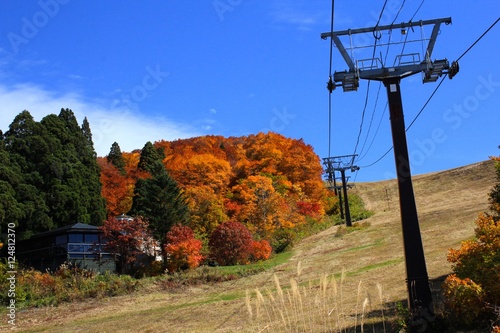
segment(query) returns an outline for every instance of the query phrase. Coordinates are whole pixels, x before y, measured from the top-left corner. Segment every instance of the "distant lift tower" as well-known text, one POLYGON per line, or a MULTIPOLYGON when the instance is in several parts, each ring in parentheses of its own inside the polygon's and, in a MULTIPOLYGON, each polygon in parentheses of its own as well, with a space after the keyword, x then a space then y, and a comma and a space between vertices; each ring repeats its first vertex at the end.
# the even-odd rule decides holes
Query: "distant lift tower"
POLYGON ((333 81, 331 77, 326 87, 332 92, 338 85, 345 92, 358 90, 360 79, 383 81, 387 91, 395 161, 397 173, 406 266, 408 298, 408 305, 410 309, 412 330, 422 332, 427 331, 428 323, 434 320, 434 312, 417 213, 411 176, 400 87, 401 79, 417 73, 423 73, 423 83, 434 82, 443 74, 447 74, 451 78, 459 71, 458 63, 454 62, 450 65, 447 59, 431 61, 431 55, 442 23, 451 24, 451 17, 431 20, 419 21, 366 28, 327 32, 320 35, 323 40, 330 37, 348 66, 348 70, 334 73, 333 81), (386 66, 383 57, 375 58, 375 47, 387 47, 386 60, 389 53, 389 46, 403 45, 402 51, 398 53, 395 57, 393 66, 386 66), (427 46, 421 60, 421 52, 405 52, 405 45, 418 42, 423 45, 428 42, 427 46), (372 57, 357 61, 355 55, 361 54, 363 48, 373 49, 372 57), (402 34, 406 39, 402 42, 391 41, 393 33, 396 29, 400 29, 402 34), (421 35, 411 40, 407 39, 409 33, 414 31, 414 27, 420 28, 421 35), (362 39, 360 34, 373 34, 374 44, 366 45, 366 38, 362 39), (385 44, 380 43, 383 31, 389 31, 389 41, 385 44), (429 38, 425 38, 424 26, 434 25, 429 38), (358 37, 361 45, 353 45, 354 37, 358 37), (343 37, 347 47, 340 41, 343 37))
MULTIPOLYGON (((357 155, 345 155, 343 156, 339 156, 324 158, 323 159, 327 175, 327 179, 332 187, 335 191, 336 194, 338 190, 342 189, 344 198, 345 208, 345 214, 346 226, 352 226, 352 224, 348 200, 347 191, 347 178, 349 178, 345 176, 345 170, 351 170, 351 173, 360 169, 354 165, 354 160, 357 155), (335 171, 339 171, 341 175, 342 186, 337 186, 336 183, 335 171)), ((341 218, 344 218, 342 211, 342 195, 339 191, 339 202, 341 214, 341 218)))

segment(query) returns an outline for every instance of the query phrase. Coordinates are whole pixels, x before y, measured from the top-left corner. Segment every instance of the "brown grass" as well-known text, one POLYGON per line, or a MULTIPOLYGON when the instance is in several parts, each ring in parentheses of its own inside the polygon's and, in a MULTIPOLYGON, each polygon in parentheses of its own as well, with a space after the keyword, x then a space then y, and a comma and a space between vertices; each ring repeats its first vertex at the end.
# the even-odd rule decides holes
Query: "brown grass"
MULTIPOLYGON (((152 285, 134 294, 97 301, 93 300, 63 305, 55 308, 30 309, 18 312, 18 332, 255 332, 304 331, 323 332, 334 331, 349 332, 349 327, 365 327, 371 333, 377 322, 389 322, 394 303, 406 299, 405 273, 396 181, 357 184, 353 190, 363 198, 368 209, 376 212, 368 221, 368 227, 336 237, 336 226, 303 241, 294 248, 294 255, 288 262, 268 271, 249 277, 213 285, 200 285, 186 288, 178 293, 167 292, 152 285)), ((446 259, 447 249, 458 246, 462 240, 473 237, 474 221, 479 212, 487 210, 488 205, 487 196, 495 181, 493 162, 488 161, 461 168, 415 177, 414 186, 429 276, 431 280, 437 280, 451 271, 446 259)), ((375 331, 385 332, 379 324, 375 331)), ((8 327, 2 321, 0 330, 8 327)), ((440 284, 434 284, 432 289, 437 289, 440 284)))

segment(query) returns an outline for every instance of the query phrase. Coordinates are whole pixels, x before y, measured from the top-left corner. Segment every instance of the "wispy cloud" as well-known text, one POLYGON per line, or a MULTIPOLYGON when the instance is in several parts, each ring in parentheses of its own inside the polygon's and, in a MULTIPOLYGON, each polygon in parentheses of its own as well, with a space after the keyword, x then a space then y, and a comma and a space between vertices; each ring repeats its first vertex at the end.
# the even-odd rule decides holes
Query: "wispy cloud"
POLYGON ((72 109, 80 124, 86 116, 91 126, 94 144, 96 151, 99 156, 107 155, 113 142, 118 142, 123 152, 141 148, 148 141, 156 141, 161 139, 172 140, 200 135, 191 125, 175 122, 165 118, 158 118, 144 117, 139 110, 122 107, 110 107, 103 101, 87 101, 82 95, 75 93, 68 93, 60 94, 49 91, 33 84, 18 84, 14 86, 0 85, 0 98, 2 105, 0 112, 0 129, 4 132, 8 130, 10 123, 14 120, 15 116, 24 110, 28 110, 35 120, 39 121, 48 114, 58 114, 62 108, 72 109))
POLYGON ((300 2, 280 1, 273 2, 273 7, 270 13, 275 23, 283 25, 290 25, 299 30, 307 31, 315 29, 315 25, 324 23, 326 17, 325 14, 319 11, 315 11, 311 7, 309 2, 300 2))

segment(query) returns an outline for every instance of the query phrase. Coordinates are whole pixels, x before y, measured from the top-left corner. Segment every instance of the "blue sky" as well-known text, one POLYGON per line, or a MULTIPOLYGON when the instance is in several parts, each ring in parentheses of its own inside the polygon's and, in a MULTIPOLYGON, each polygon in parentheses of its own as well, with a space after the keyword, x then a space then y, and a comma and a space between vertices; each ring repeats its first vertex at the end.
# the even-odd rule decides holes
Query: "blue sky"
MULTIPOLYGON (((86 115, 90 122, 98 155, 105 156, 115 140, 125 152, 140 148, 148 141, 167 140, 203 135, 241 136, 266 131, 274 131, 293 138, 303 138, 320 157, 328 157, 328 92, 325 86, 329 73, 329 41, 321 40, 320 33, 330 31, 331 1, 282 0, 136 1, 110 1, 42 0, 38 1, 3 1, 0 16, 0 128, 5 132, 17 113, 27 108, 36 120, 70 107, 81 122, 86 115)), ((452 80, 446 79, 407 134, 413 174, 444 170, 484 160, 493 155, 498 155, 500 115, 500 24, 498 24, 460 60, 460 73, 452 80)), ((358 181, 373 181, 396 177, 393 152, 372 166, 366 167, 381 157, 392 145, 385 88, 376 82, 361 81, 358 92, 344 93, 341 88, 333 91, 330 156, 354 154, 366 98, 367 105, 358 147, 360 172, 350 175, 358 181)), ((455 1, 389 0, 380 18, 380 25, 422 20, 451 17, 453 23, 441 27, 432 58, 455 60, 500 16, 500 4, 496 1, 455 1)), ((385 1, 335 1, 334 31, 375 26, 385 1)), ((422 84, 421 75, 415 75, 402 80, 401 87, 406 124, 412 121, 436 87, 437 83, 422 84)), ((332 69, 341 72, 348 67, 334 47, 332 69)), ((415 28, 411 36, 430 37, 430 29, 415 28)), ((421 51, 423 43, 414 43, 404 53, 421 51)), ((392 31, 391 40, 402 40, 400 31, 392 31)), ((364 51, 354 52, 357 59, 366 58, 364 51)), ((389 33, 384 31, 380 41, 388 41, 389 33)), ((385 52, 381 46, 376 53, 385 52)))

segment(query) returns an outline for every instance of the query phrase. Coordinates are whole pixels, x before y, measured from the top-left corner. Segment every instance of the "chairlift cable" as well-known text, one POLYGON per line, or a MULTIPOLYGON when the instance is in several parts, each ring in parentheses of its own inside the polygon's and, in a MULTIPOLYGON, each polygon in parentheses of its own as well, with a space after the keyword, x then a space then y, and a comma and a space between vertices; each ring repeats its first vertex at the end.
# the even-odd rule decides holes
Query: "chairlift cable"
MULTIPOLYGON (((331 146, 332 124, 332 90, 330 90, 329 93, 328 118, 329 116, 328 123, 328 157, 332 156, 331 155, 331 146)), ((329 80, 328 84, 330 85, 332 81, 332 67, 333 41, 334 40, 330 39, 330 44, 329 67, 329 80)), ((331 15, 331 20, 330 33, 333 34, 334 16, 334 0, 332 0, 331 15)), ((331 89, 331 87, 327 88, 331 89)))
MULTIPOLYGON (((367 93, 366 91, 365 101, 361 117, 361 122, 359 128, 358 134, 354 150, 353 155, 356 155, 357 150, 362 132, 364 123, 365 115, 368 103, 369 98, 370 86, 370 81, 371 83, 370 79, 368 82, 367 93)), ((376 35, 376 30, 379 24, 386 6, 388 1, 386 0, 385 0, 382 8, 379 15, 378 20, 375 26, 373 31, 373 35, 375 40, 373 50, 372 59, 372 63, 375 56, 377 46, 377 42, 382 38, 381 33, 380 35, 376 35)))
MULTIPOLYGON (((410 124, 406 129, 407 132, 418 118, 435 95, 437 91, 440 87, 444 81, 445 75, 442 79, 431 94, 427 100, 424 105, 414 118, 410 124)), ((478 39, 467 48, 465 52, 464 52, 458 57, 456 61, 460 60, 463 56, 471 50, 500 20, 500 17, 496 19, 496 20, 478 39)), ((384 158, 393 148, 392 146, 391 148, 378 159, 374 162, 366 166, 361 167, 366 168, 370 167, 374 165, 384 158)))

